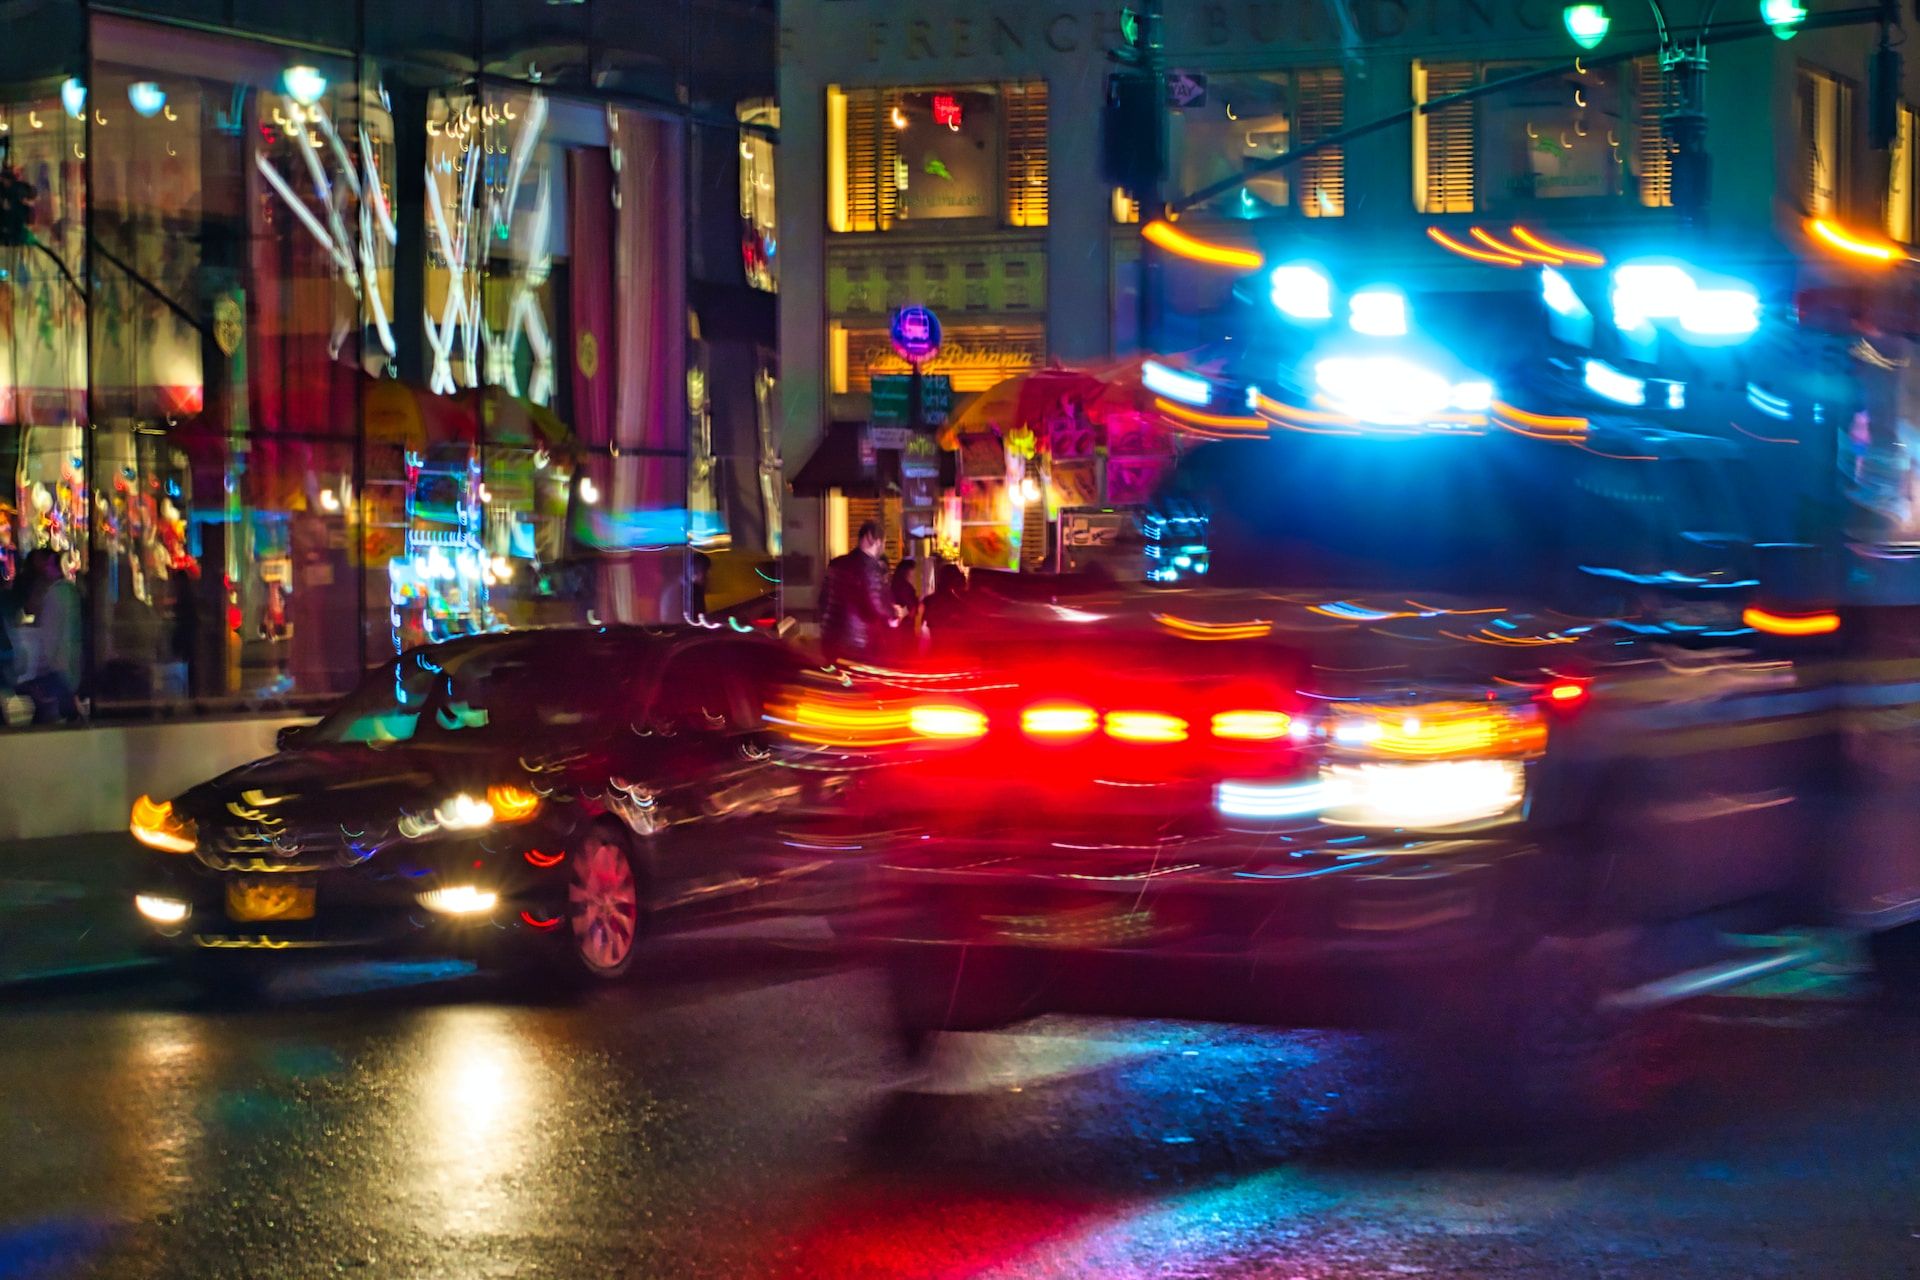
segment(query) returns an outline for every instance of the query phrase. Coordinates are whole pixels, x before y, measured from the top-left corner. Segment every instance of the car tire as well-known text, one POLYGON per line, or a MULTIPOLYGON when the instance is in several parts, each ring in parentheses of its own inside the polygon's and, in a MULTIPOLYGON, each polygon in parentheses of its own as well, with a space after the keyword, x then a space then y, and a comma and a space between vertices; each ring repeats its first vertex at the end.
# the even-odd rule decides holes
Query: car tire
POLYGON ((647 926, 646 881, 624 834, 610 823, 598 822, 589 828, 569 860, 566 915, 561 936, 572 975, 591 982, 617 981, 630 975, 647 926))

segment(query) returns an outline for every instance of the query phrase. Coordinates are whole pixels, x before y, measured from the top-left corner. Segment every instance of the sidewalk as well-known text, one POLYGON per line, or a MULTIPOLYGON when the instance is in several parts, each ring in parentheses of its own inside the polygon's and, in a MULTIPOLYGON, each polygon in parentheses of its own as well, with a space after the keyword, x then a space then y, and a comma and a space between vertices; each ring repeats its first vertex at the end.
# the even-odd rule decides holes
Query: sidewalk
POLYGON ((132 969, 147 963, 138 948, 144 934, 131 906, 130 888, 143 853, 128 834, 112 833, 0 842, 0 989, 31 981, 132 969))

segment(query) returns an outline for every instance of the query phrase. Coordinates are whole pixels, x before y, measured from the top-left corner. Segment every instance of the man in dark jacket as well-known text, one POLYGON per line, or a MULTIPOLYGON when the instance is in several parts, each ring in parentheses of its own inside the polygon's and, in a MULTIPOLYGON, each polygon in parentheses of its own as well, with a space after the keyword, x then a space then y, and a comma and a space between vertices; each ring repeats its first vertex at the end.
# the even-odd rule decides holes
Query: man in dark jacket
POLYGON ((889 583, 884 559, 884 539, 878 522, 866 521, 859 530, 856 549, 831 561, 827 567, 820 612, 822 649, 829 662, 845 658, 871 662, 881 659, 895 611, 889 600, 889 583))

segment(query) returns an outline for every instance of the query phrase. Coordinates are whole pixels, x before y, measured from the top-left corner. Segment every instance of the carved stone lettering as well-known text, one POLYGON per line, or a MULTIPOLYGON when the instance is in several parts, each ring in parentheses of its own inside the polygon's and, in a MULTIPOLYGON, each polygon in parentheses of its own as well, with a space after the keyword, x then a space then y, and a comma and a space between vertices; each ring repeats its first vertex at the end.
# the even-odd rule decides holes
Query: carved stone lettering
POLYGON ((919 60, 922 56, 930 60, 936 57, 931 42, 931 23, 924 19, 914 19, 907 24, 906 57, 910 60, 919 60))
POLYGON ((972 19, 968 17, 957 17, 952 20, 952 33, 953 39, 952 56, 956 58, 965 58, 973 56, 972 39, 972 19))
POLYGON ((1045 29, 1045 37, 1048 44, 1054 51, 1063 53, 1077 51, 1079 44, 1079 21, 1076 15, 1069 13, 1056 14, 1048 22, 1045 29))
POLYGON ((1010 48, 1024 50, 1024 35, 1007 21, 1004 17, 997 15, 993 19, 993 50, 995 54, 1002 54, 1010 48))

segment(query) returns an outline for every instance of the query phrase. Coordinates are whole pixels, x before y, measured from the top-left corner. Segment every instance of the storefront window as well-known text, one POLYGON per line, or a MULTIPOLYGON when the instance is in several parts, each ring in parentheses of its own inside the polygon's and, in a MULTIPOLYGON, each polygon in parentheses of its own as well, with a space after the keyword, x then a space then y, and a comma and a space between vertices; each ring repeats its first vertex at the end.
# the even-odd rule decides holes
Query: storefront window
MULTIPOLYGON (((1632 123, 1627 117, 1620 67, 1607 67, 1567 73, 1491 96, 1482 108, 1482 165, 1488 185, 1486 197, 1494 202, 1619 197, 1628 189, 1628 160, 1632 153, 1632 123)), ((1502 65, 1486 70, 1489 81, 1530 71, 1531 67, 1502 65)))
MULTIPOLYGON (((520 83, 474 81, 469 55, 483 47, 480 5, 433 6, 410 19, 368 13, 370 44, 409 54, 406 67, 115 16, 95 16, 83 65, 79 26, 65 55, 42 39, 46 68, 12 57, 18 91, 0 105, 0 153, 34 193, 33 244, 0 251, 0 588, 34 548, 53 550, 73 584, 77 633, 71 682, 96 715, 145 714, 161 706, 277 708, 327 702, 395 648, 508 625, 678 618, 688 602, 690 544, 724 548, 738 520, 734 489, 754 496, 780 468, 762 455, 771 359, 689 361, 683 118, 554 94, 547 85, 586 81, 587 14, 486 0, 491 72, 520 83)), ((759 289, 776 286, 770 106, 741 114, 741 138, 761 145, 744 163, 738 226, 759 289)), ((647 82, 673 102, 684 56, 655 50, 677 18, 628 55, 611 42, 592 83, 607 91, 647 82)), ((758 337, 720 334, 728 352, 758 352, 758 337)), ((0 644, 0 697, 15 681, 0 644)))
POLYGON ((1045 86, 986 86, 945 87, 920 90, 886 89, 828 90, 828 222, 833 231, 884 231, 901 224, 959 219, 1005 219, 1014 225, 1039 226, 1046 222, 1045 201, 1033 190, 1033 179, 1047 174, 1045 86), (1013 93, 1020 95, 1010 119, 1004 108, 1013 93))
POLYGON ((742 104, 736 109, 742 126, 740 134, 740 213, 742 225, 742 255, 748 285, 767 292, 778 292, 779 273, 775 181, 776 142, 780 114, 778 106, 762 99, 742 104))
POLYGON ((1296 209, 1306 216, 1340 216, 1344 211, 1344 169, 1342 151, 1333 147, 1287 167, 1256 172, 1264 162, 1339 131, 1343 118, 1343 82, 1336 71, 1298 71, 1220 75, 1211 78, 1204 100, 1170 112, 1169 139, 1180 191, 1187 195, 1221 181, 1255 171, 1242 185, 1202 207, 1227 218, 1258 218, 1296 209))

